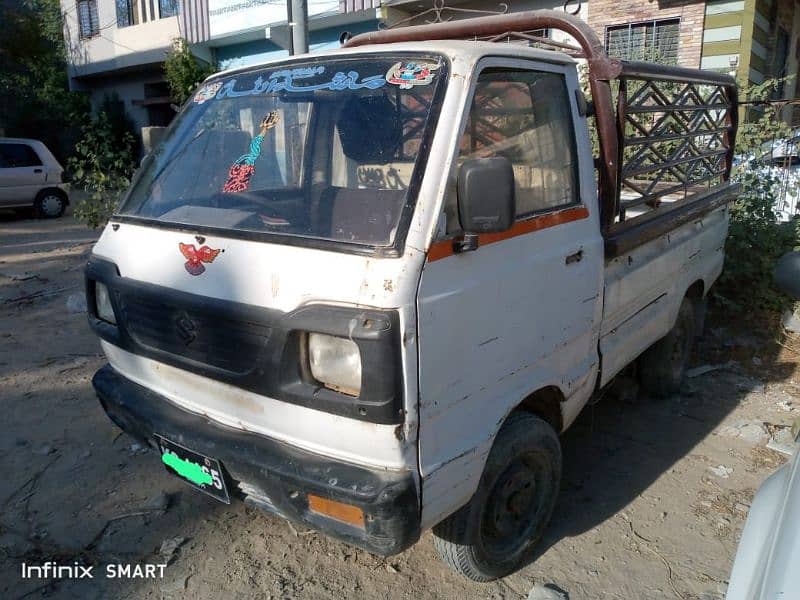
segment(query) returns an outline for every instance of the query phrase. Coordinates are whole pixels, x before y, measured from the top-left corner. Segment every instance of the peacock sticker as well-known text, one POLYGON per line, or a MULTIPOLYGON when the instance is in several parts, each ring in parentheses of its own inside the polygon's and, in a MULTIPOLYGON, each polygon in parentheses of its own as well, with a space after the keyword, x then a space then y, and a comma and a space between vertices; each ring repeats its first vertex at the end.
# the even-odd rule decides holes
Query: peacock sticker
POLYGON ((241 156, 234 162, 230 169, 228 178, 222 189, 223 193, 233 193, 245 191, 249 188, 251 178, 255 170, 255 164, 261 153, 263 140, 267 132, 271 129, 275 127, 278 122, 278 115, 277 111, 272 111, 260 122, 260 134, 256 136, 252 139, 248 153, 241 156))

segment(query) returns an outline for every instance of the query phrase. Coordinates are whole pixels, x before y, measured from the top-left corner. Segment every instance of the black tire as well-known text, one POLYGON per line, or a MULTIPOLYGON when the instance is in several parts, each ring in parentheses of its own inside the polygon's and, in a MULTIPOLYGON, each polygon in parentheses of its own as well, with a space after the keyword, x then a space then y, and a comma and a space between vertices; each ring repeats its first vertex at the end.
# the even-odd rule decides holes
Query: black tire
POLYGON ((62 216, 66 209, 68 202, 67 196, 62 190, 56 189, 48 189, 40 191, 34 203, 34 210, 37 217, 42 218, 57 218, 62 216))
POLYGON ((694 303, 690 298, 686 297, 682 301, 675 324, 668 334, 643 353, 639 360, 639 370, 641 386, 644 391, 652 396, 663 397, 672 395, 678 392, 686 372, 692 349, 695 336, 696 322, 694 303))
POLYGON ((501 428, 490 452, 477 490, 471 500, 463 507, 433 528, 435 547, 442 560, 456 572, 474 581, 487 582, 512 573, 527 563, 552 514, 559 491, 562 467, 561 445, 558 436, 548 423, 533 414, 520 412, 511 414, 501 428))

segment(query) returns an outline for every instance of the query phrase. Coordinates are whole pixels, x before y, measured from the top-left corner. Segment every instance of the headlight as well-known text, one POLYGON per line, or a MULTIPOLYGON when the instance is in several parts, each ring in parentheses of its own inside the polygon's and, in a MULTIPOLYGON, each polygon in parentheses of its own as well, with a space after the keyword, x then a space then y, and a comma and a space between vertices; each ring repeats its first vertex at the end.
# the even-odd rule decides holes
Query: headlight
POLYGON ((361 387, 361 358, 359 349, 356 343, 351 340, 332 336, 324 334, 310 333, 308 337, 309 360, 311 372, 314 378, 331 389, 354 396, 359 396, 361 387))
POLYGON ((110 298, 108 289, 106 285, 96 281, 95 288, 95 298, 98 317, 102 320, 116 325, 116 321, 110 298))

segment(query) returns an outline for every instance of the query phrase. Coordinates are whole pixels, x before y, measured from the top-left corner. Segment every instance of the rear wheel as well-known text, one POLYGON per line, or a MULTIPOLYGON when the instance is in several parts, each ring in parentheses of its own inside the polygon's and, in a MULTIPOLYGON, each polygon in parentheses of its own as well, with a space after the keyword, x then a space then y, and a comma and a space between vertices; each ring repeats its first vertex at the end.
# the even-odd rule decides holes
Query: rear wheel
POLYGON ((651 395, 659 397, 669 396, 678 392, 686 372, 695 336, 695 328, 696 320, 693 300, 687 297, 682 301, 676 322, 672 330, 664 337, 643 353, 639 360, 639 369, 642 388, 651 395))
POLYGON ((434 541, 438 554, 447 565, 460 574, 475 581, 486 582, 506 575, 524 566, 529 559, 551 516, 559 491, 562 463, 560 443, 557 434, 550 425, 537 416, 527 413, 514 413, 509 417, 500 430, 487 460, 478 489, 468 504, 433 528, 434 541))
POLYGON ((66 208, 67 202, 67 195, 62 191, 57 189, 41 191, 35 201, 34 206, 37 216, 47 218, 56 218, 62 216, 66 208))

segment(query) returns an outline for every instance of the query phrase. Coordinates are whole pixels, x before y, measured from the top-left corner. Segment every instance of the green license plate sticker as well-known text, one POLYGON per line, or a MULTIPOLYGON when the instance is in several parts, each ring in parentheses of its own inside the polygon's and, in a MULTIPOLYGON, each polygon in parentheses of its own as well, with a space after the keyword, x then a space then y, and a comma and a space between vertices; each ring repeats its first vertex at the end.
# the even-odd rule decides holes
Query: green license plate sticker
POLYGON ((213 481, 211 476, 203 471, 201 466, 186 460, 180 458, 174 454, 167 452, 162 454, 162 462, 172 468, 181 476, 198 485, 210 485, 213 481))
POLYGON ((167 471, 205 493, 225 503, 230 503, 230 500, 221 463, 216 459, 205 456, 160 436, 154 435, 161 452, 161 459, 167 471))

